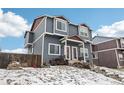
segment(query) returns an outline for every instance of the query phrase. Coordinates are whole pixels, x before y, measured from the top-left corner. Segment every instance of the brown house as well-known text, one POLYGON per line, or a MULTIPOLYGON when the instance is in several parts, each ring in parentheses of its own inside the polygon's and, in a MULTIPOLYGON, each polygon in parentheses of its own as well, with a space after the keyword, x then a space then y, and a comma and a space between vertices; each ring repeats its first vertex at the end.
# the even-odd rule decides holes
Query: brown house
POLYGON ((112 68, 120 68, 124 66, 124 38, 107 37, 100 36, 95 36, 93 39, 93 47, 92 45, 93 53, 93 60, 94 64, 101 66, 104 66, 112 68))

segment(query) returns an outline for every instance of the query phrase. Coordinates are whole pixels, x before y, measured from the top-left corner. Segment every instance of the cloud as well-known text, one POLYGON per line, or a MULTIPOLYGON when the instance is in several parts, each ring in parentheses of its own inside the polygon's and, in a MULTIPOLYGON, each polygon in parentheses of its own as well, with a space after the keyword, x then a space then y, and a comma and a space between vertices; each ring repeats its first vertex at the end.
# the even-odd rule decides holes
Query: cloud
POLYGON ((27 53, 27 50, 22 48, 18 48, 16 49, 10 50, 6 49, 1 51, 1 52, 14 53, 27 53))
POLYGON ((124 37, 124 20, 121 21, 117 22, 116 22, 111 25, 107 26, 103 26, 99 29, 96 31, 96 34, 100 35, 101 37, 101 35, 104 36, 117 37, 124 37))
POLYGON ((4 13, 2 9, 0 9, 0 37, 9 37, 7 36, 14 37, 19 37, 23 35, 25 31, 29 29, 30 27, 28 24, 27 20, 23 18, 23 17, 12 12, 8 12, 4 13))

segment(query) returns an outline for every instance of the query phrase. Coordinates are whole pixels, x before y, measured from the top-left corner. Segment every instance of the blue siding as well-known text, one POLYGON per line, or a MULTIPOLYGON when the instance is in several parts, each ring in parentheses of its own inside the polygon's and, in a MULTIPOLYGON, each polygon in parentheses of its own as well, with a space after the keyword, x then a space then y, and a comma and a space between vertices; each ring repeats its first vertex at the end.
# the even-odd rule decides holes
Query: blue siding
POLYGON ((34 32, 34 40, 38 38, 44 31, 45 33, 45 19, 34 32))
POLYGON ((43 39, 42 41, 43 37, 41 37, 38 41, 33 44, 33 50, 34 52, 32 53, 37 54, 41 55, 42 53, 42 43, 43 39))
POLYGON ((53 18, 51 18, 47 17, 47 21, 46 25, 47 23, 46 27, 46 31, 52 33, 53 33, 53 26, 54 26, 53 22, 53 18))
POLYGON ((69 30, 68 35, 70 36, 74 35, 78 35, 78 26, 72 25, 74 24, 69 24, 69 30))
MULTIPOLYGON (((49 43, 60 44, 61 44, 59 40, 61 38, 57 36, 55 36, 45 35, 44 42, 44 62, 48 63, 49 61, 49 60, 60 57, 62 54, 60 55, 48 55, 48 51, 49 43)), ((61 51, 61 53, 62 53, 62 52, 61 51)))

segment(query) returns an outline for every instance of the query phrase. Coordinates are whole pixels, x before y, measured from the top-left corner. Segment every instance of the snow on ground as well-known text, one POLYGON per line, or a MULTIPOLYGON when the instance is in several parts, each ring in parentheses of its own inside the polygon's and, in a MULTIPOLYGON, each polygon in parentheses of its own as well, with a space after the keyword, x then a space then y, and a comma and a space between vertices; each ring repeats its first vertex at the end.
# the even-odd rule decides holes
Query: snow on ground
POLYGON ((25 68, 22 70, 10 70, 0 69, 0 84, 4 84, 19 85, 29 85, 31 84, 35 85, 39 84, 40 85, 82 85, 101 84, 113 85, 114 84, 122 84, 122 83, 116 80, 105 76, 101 74, 96 73, 86 69, 81 69, 73 67, 67 66, 53 66, 49 68, 25 68))

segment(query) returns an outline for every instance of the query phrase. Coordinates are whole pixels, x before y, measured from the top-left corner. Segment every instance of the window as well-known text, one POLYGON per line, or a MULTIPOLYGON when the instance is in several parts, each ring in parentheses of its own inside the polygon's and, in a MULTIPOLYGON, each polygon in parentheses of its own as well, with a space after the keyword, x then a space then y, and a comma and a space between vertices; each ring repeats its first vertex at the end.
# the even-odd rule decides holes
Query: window
POLYGON ((49 43, 49 46, 48 50, 49 48, 48 53, 50 55, 60 55, 60 45, 58 44, 49 43))
POLYGON ((118 54, 118 56, 120 60, 124 60, 123 54, 118 54))
POLYGON ((60 20, 56 20, 56 30, 63 31, 67 32, 66 31, 66 27, 67 29, 66 25, 67 27, 66 22, 60 20))
MULTIPOLYGON (((85 48, 85 58, 89 58, 89 53, 87 48, 85 48)), ((83 57, 84 55, 84 49, 82 48, 80 48, 80 57, 83 57)))
POLYGON ((121 47, 124 47, 124 39, 120 39, 121 43, 121 47))
POLYGON ((98 59, 98 54, 99 53, 95 52, 93 54, 93 59, 98 59))
POLYGON ((81 36, 89 37, 88 36, 88 29, 86 27, 80 26, 80 30, 79 31, 81 36))

